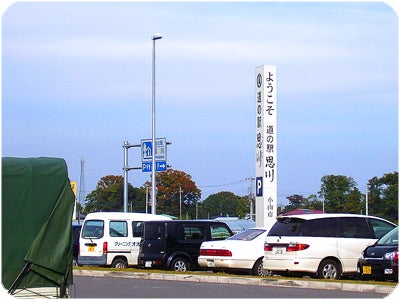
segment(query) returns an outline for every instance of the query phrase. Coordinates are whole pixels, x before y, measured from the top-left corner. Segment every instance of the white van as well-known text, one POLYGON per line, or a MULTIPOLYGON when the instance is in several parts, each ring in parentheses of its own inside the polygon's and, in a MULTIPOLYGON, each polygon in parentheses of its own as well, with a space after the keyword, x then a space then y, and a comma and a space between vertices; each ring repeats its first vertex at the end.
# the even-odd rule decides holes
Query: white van
POLYGON ((137 265, 137 261, 142 234, 145 221, 162 220, 171 220, 171 218, 164 216, 151 214, 137 213, 109 212, 98 212, 94 213, 88 213, 82 226, 79 242, 79 246, 78 265, 95 265, 110 266, 114 268, 125 268, 132 265, 137 265))
POLYGON ((373 244, 386 233, 395 227, 396 225, 386 220, 372 216, 349 214, 307 214, 301 215, 279 216, 267 236, 264 246, 264 254, 263 267, 265 272, 271 271, 277 274, 285 274, 292 273, 309 274, 319 278, 328 279, 337 279, 343 275, 357 274, 357 262, 362 251, 369 245, 373 244))

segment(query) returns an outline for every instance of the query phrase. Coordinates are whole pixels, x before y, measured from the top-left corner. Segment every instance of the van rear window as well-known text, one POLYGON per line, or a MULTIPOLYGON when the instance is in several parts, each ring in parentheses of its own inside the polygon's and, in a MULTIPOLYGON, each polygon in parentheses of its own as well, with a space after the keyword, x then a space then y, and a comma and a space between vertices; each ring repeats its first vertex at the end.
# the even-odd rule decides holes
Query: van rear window
POLYGON ((104 221, 100 220, 87 220, 84 225, 83 229, 82 230, 82 238, 102 238, 104 234, 104 221))
POLYGON ((297 218, 278 218, 274 225, 273 226, 270 230, 268 234, 268 236, 297 236, 301 235, 302 231, 302 227, 305 221, 305 220, 297 218))

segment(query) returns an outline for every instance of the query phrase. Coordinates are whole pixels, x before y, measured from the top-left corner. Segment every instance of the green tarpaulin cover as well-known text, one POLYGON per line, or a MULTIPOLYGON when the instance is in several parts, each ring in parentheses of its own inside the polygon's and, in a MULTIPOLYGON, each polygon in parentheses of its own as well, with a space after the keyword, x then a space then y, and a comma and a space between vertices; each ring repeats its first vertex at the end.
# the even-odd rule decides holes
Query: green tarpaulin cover
POLYGON ((2 159, 2 284, 7 289, 14 288, 19 289, 23 288, 59 286, 64 289, 66 285, 72 284, 72 249, 73 245, 72 228, 72 217, 75 198, 69 180, 65 160, 58 158, 19 158, 7 157, 2 159))

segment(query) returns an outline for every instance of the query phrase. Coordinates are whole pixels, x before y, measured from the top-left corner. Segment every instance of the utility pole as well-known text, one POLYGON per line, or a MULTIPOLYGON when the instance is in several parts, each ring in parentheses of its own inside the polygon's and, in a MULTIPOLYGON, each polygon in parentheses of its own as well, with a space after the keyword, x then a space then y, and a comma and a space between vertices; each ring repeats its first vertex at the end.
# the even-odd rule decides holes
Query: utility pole
POLYGON ((85 200, 83 199, 85 196, 85 179, 84 170, 85 162, 83 157, 81 157, 80 162, 81 169, 80 170, 80 180, 79 189, 78 202, 79 206, 77 210, 78 212, 78 224, 80 224, 80 211, 81 203, 85 200))
POLYGON ((145 188, 146 197, 145 195, 146 206, 146 210, 145 210, 147 215, 148 211, 148 187, 149 187, 146 183, 145 188))
POLYGON ((246 180, 250 180, 250 185, 248 198, 250 203, 250 219, 253 220, 254 212, 254 208, 253 204, 254 200, 254 195, 253 190, 254 192, 253 181, 256 179, 252 177, 248 178, 246 178, 246 180))
POLYGON ((182 189, 180 185, 179 188, 179 192, 180 208, 180 221, 182 218, 182 189))
POLYGON ((367 183, 366 192, 366 203, 365 206, 366 204, 365 210, 366 208, 366 215, 370 214, 369 213, 368 208, 368 185, 367 183))

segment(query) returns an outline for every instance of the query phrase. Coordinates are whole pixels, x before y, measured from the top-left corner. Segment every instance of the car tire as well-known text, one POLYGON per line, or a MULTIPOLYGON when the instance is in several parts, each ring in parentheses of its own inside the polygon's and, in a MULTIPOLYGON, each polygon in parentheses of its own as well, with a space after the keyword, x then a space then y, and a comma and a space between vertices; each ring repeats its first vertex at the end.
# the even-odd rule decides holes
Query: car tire
POLYGON ((119 258, 115 259, 114 259, 111 265, 112 268, 123 269, 128 267, 127 261, 123 259, 119 258))
POLYGON ((170 266, 170 269, 176 271, 181 272, 185 272, 190 270, 190 266, 188 262, 185 258, 178 257, 178 258, 173 259, 170 266))
POLYGON ((262 257, 255 262, 255 263, 252 269, 252 272, 251 272, 253 276, 260 276, 260 277, 264 276, 263 261, 262 257))
POLYGON ((340 266, 337 262, 331 259, 324 259, 320 264, 318 268, 317 275, 318 278, 323 279, 339 279, 341 271, 340 266))

